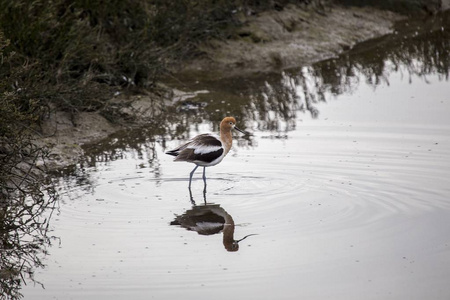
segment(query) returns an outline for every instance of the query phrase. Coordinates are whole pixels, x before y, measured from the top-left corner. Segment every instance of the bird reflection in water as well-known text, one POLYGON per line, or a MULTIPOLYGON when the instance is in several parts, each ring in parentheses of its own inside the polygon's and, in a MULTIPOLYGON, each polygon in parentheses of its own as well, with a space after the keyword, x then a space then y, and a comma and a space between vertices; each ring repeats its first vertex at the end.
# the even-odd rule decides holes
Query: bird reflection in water
POLYGON ((223 245, 227 251, 234 252, 239 250, 239 242, 247 238, 248 237, 257 234, 250 234, 238 240, 234 239, 235 224, 233 218, 218 204, 207 204, 205 200, 205 204, 197 205, 193 202, 193 207, 185 212, 184 214, 176 216, 176 218, 169 225, 178 225, 190 231, 194 231, 201 235, 211 235, 223 232, 223 245))

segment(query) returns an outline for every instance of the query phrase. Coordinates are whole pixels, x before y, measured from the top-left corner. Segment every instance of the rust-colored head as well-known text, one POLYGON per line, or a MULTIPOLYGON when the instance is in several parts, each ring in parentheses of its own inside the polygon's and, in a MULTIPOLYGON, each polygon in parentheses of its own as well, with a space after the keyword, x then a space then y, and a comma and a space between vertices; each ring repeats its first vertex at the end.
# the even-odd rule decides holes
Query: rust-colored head
POLYGON ((245 132, 236 127, 236 121, 234 117, 226 117, 221 121, 220 126, 221 133, 222 132, 228 132, 232 130, 233 128, 245 134, 245 132))
POLYGON ((236 122, 235 118, 233 117, 226 117, 221 121, 220 126, 221 131, 229 131, 235 126, 236 122))

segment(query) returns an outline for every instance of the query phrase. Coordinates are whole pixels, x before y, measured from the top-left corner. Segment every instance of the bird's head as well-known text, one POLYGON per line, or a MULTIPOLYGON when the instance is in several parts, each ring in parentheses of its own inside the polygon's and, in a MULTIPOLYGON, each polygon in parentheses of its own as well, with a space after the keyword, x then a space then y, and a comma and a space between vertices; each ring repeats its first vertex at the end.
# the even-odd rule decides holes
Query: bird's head
POLYGON ((250 234, 239 240, 234 240, 230 243, 224 244, 227 251, 231 252, 235 252, 239 250, 239 242, 245 239, 250 236, 256 235, 258 234, 250 234))
POLYGON ((244 134, 248 134, 246 132, 236 127, 236 121, 234 117, 225 117, 222 121, 220 125, 220 126, 221 131, 231 131, 231 129, 234 129, 244 134))

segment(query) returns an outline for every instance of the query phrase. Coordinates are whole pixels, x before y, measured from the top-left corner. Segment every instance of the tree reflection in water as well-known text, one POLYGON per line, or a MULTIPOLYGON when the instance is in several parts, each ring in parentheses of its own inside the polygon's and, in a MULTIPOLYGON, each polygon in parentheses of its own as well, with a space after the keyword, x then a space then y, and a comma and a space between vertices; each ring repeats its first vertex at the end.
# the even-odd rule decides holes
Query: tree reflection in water
MULTIPOLYGON (((426 80, 426 75, 437 74, 440 80, 448 80, 450 65, 450 12, 448 11, 432 18, 422 20, 406 21, 397 25, 395 33, 384 37, 359 44, 355 48, 339 57, 314 64, 309 70, 310 76, 316 78, 315 90, 322 95, 325 90, 335 95, 351 92, 356 89, 360 82, 363 81, 374 88, 384 83, 389 85, 389 78, 391 74, 401 71, 405 72, 411 82, 413 75, 426 80)), ((288 76, 296 76, 291 71, 288 76)))
MULTIPOLYGON (((23 160, 5 162, 11 169, 10 176, 7 181, 2 181, 0 204, 0 299, 21 299, 21 287, 29 282, 40 283, 34 279, 35 269, 44 267, 42 257, 47 254, 47 248, 55 238, 49 235, 49 224, 52 213, 57 203, 56 191, 51 183, 43 176, 45 169, 36 165, 36 161, 46 155, 43 150, 30 143, 22 145, 23 160)), ((4 151, 13 151, 13 147, 5 147, 4 151)))
POLYGON ((260 131, 283 133, 295 129, 295 122, 299 112, 309 112, 313 119, 320 114, 315 104, 326 101, 329 97, 354 92, 362 82, 375 88, 383 84, 388 84, 391 74, 401 72, 410 82, 414 76, 426 81, 429 74, 437 74, 440 80, 448 80, 450 65, 450 10, 432 17, 405 21, 396 26, 395 33, 357 45, 352 49, 335 58, 319 62, 307 67, 288 69, 281 73, 248 75, 238 77, 213 80, 202 74, 188 74, 188 76, 179 78, 184 85, 174 85, 181 89, 191 92, 197 90, 209 90, 208 94, 202 93, 184 102, 177 103, 180 108, 187 102, 195 109, 194 119, 209 120, 214 125, 225 115, 231 114, 241 123, 248 124, 260 131))

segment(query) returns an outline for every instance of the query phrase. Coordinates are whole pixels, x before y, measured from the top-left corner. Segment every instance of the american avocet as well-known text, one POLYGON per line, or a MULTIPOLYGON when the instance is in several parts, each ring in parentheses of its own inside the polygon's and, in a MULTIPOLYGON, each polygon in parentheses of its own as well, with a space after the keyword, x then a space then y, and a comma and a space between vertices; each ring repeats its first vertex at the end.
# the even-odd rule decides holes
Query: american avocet
POLYGON ((226 250, 229 251, 234 252, 239 250, 239 242, 250 236, 257 235, 255 234, 250 234, 238 240, 234 240, 235 223, 231 215, 226 212, 219 204, 206 204, 204 205, 194 205, 191 209, 186 211, 184 214, 176 216, 175 220, 170 223, 170 225, 178 225, 190 231, 194 231, 201 235, 211 235, 219 233, 221 230, 223 233, 223 244, 226 250))
POLYGON ((168 154, 176 157, 173 161, 181 161, 190 162, 196 164, 195 168, 190 172, 189 189, 191 188, 192 177, 198 166, 202 166, 203 168, 204 194, 206 191, 206 183, 205 168, 216 165, 222 161, 232 147, 232 137, 231 130, 235 129, 242 133, 247 134, 235 126, 236 122, 235 118, 231 117, 225 117, 220 124, 220 136, 208 133, 199 135, 175 149, 165 152, 168 154))

